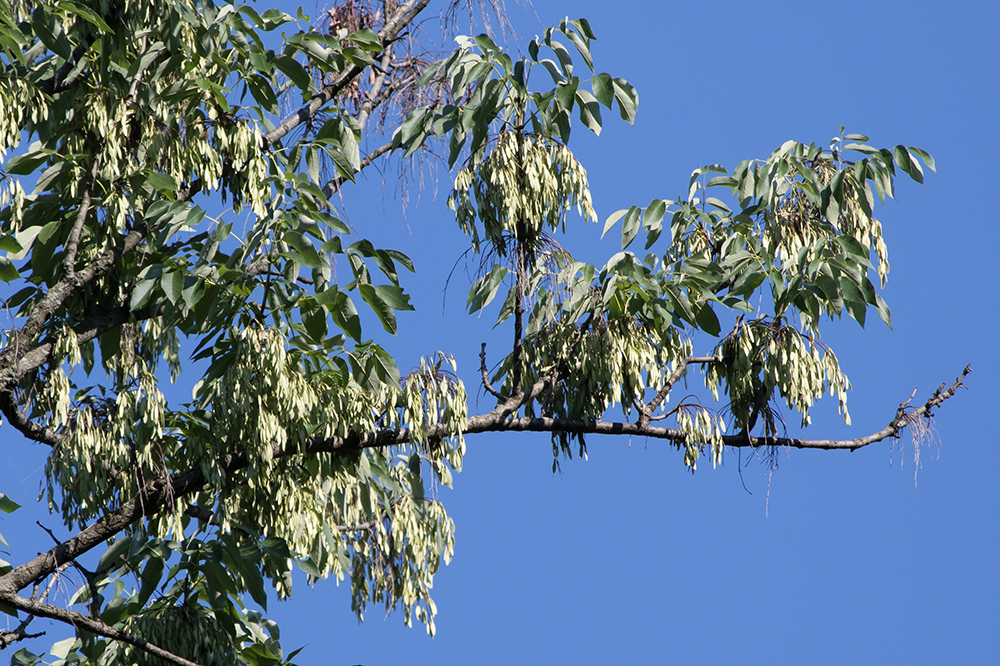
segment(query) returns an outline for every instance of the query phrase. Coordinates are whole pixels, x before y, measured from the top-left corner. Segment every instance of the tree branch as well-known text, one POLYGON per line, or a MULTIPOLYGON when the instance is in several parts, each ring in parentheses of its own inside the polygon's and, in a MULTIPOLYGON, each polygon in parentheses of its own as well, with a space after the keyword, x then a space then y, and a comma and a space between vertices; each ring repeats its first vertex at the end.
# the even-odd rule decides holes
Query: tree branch
MULTIPOLYGON (((29 614, 18 626, 14 631, 0 631, 0 649, 4 649, 9 646, 18 641, 40 637, 46 633, 44 631, 34 634, 28 634, 27 628, 36 616, 29 614)), ((56 570, 39 599, 38 594, 39 586, 37 582, 33 591, 31 599, 44 602, 47 598, 53 586, 58 579, 60 574, 69 566, 66 564, 56 570)))
MULTIPOLYGON (((72 84, 86 69, 81 67, 78 72, 71 78, 66 78, 76 67, 79 61, 91 46, 81 44, 75 48, 71 55, 70 59, 66 60, 61 68, 55 72, 54 76, 43 84, 40 89, 45 95, 55 95, 69 88, 72 84)), ((44 53, 47 46, 41 51, 44 53)))
POLYGON ((77 214, 74 224, 65 245, 65 255, 63 261, 64 279, 74 281, 76 277, 75 268, 75 262, 84 224, 89 213, 92 200, 92 192, 100 165, 100 153, 94 158, 91 170, 77 214))
MULTIPOLYGON (((359 172, 371 164, 374 160, 388 152, 392 149, 392 142, 390 141, 368 153, 361 161, 359 165, 359 172)), ((326 183, 323 189, 324 195, 329 199, 342 187, 346 180, 343 176, 337 175, 326 183)))
POLYGON ((181 666, 198 666, 196 663, 178 656, 140 638, 117 629, 99 620, 90 618, 77 612, 14 595, 2 594, 0 598, 19 609, 38 617, 44 617, 68 624, 74 627, 85 629, 91 632, 105 637, 132 645, 166 661, 181 666))
POLYGON ((505 401, 506 399, 504 395, 495 389, 494 389, 489 380, 488 371, 486 363, 486 343, 482 343, 482 346, 480 354, 481 366, 480 370, 481 370, 483 385, 486 391, 501 401, 505 401))
MULTIPOLYGON (((6 356, 17 348, 15 338, 13 334, 0 359, 0 392, 9 392, 14 384, 27 373, 44 365, 52 355, 54 345, 51 341, 38 344, 11 361, 6 356)), ((85 318, 73 328, 79 344, 87 342, 120 324, 127 322, 133 316, 138 319, 144 318, 142 313, 132 313, 127 304, 122 306, 98 311, 85 318)), ((146 316, 152 316, 151 312, 146 316)))
POLYGON ((65 435, 32 421, 17 406, 12 390, 0 391, 0 411, 11 425, 29 439, 54 447, 58 445, 65 439, 65 435))
POLYGON ((16 369, 23 366, 23 357, 15 358, 19 349, 23 349, 42 329, 45 324, 74 290, 107 273, 119 259, 139 245, 150 231, 143 225, 129 232, 118 245, 107 250, 91 264, 71 278, 65 277, 51 288, 33 309, 24 325, 9 336, 7 344, 0 356, 0 388, 8 388, 24 375, 16 369))
POLYGON ((686 370, 687 365, 693 363, 705 364, 719 361, 721 359, 714 357, 688 357, 681 360, 678 365, 657 394, 649 403, 640 409, 639 424, 643 426, 648 425, 651 419, 653 413, 663 401, 686 370))
POLYGON ((357 121, 362 131, 365 129, 369 117, 371 113, 384 97, 380 93, 387 77, 386 72, 391 63, 391 48, 387 48, 384 52, 378 68, 378 73, 373 82, 364 102, 358 112, 357 121))
POLYGON ((45 635, 45 631, 33 634, 27 632, 27 625, 35 616, 28 616, 26 620, 22 621, 20 625, 13 631, 0 630, 0 649, 5 649, 14 643, 23 640, 41 637, 45 635))
MULTIPOLYGON (((89 342, 107 331, 131 320, 136 321, 150 318, 157 315, 157 310, 149 308, 132 312, 126 304, 119 307, 97 311, 84 319, 73 328, 78 344, 89 342)), ((8 420, 11 425, 29 439, 54 447, 66 439, 66 435, 31 421, 17 406, 12 388, 0 389, 0 411, 8 420)), ((54 342, 44 342, 36 346, 21 356, 13 367, 0 373, 0 386, 10 386, 27 373, 40 367, 49 361, 53 352, 54 342)))
MULTIPOLYGON (((299 125, 316 115, 322 107, 330 101, 365 69, 361 66, 353 65, 346 70, 331 84, 323 88, 305 105, 289 116, 273 130, 263 136, 265 148, 278 141, 299 125)), ((387 21, 377 35, 382 44, 386 44, 394 39, 431 0, 411 0, 399 7, 392 19, 387 21)))
MULTIPOLYGON (((140 493, 75 536, 0 577, 0 599, 15 602, 17 592, 110 538, 144 516, 154 514, 177 498, 203 489, 208 483, 199 467, 171 479, 157 479, 147 484, 140 493)), ((489 413, 468 418, 463 434, 474 434, 488 432, 524 431, 643 436, 683 443, 688 441, 688 434, 680 430, 630 423, 573 421, 540 417, 511 417, 518 409, 548 388, 552 380, 545 378, 520 394, 507 400, 489 413)), ((723 445, 734 447, 782 446, 804 449, 844 449, 852 451, 899 434, 903 429, 954 395, 972 369, 969 365, 950 387, 941 386, 925 404, 909 412, 904 411, 908 403, 903 403, 888 426, 865 437, 847 440, 807 440, 794 438, 750 437, 743 434, 723 436, 723 445)), ((356 451, 363 449, 399 446, 412 440, 412 431, 407 428, 366 433, 354 433, 344 437, 314 438, 302 450, 291 444, 284 446, 273 444, 273 457, 356 451)), ((249 460, 244 452, 224 455, 219 464, 228 475, 248 466, 249 460)), ((435 441, 457 433, 440 423, 427 428, 427 441, 435 441)))
MULTIPOLYGON (((185 514, 204 523, 219 527, 220 522, 211 511, 202 507, 194 506, 188 506, 185 510, 185 514)), ((349 532, 364 531, 369 530, 381 521, 374 519, 357 523, 350 525, 338 525, 336 529, 341 533, 349 532)), ((383 519, 387 518, 387 515, 383 515, 383 519)))

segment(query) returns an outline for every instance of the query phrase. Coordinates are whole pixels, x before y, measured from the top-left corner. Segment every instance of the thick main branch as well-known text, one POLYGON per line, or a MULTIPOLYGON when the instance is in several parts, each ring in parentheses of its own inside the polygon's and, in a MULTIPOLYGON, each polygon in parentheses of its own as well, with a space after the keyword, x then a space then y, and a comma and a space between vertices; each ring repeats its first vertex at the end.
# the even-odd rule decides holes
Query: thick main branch
MULTIPOLYGON (((145 516, 156 513, 179 497, 205 489, 207 482, 201 470, 196 468, 169 480, 161 478, 147 484, 141 493, 73 537, 0 577, 0 599, 13 601, 19 591, 112 537, 145 516)), ((549 379, 535 384, 522 394, 511 398, 489 413, 468 418, 464 434, 492 432, 523 431, 642 436, 686 443, 688 435, 680 430, 630 423, 573 421, 539 417, 516 417, 516 410, 548 389, 549 379)), ((725 445, 735 447, 782 446, 804 449, 839 449, 854 450, 897 435, 907 426, 922 417, 929 417, 932 409, 954 395, 972 368, 968 366, 950 387, 943 385, 922 405, 907 412, 903 403, 890 423, 883 429, 864 437, 847 440, 809 440, 794 438, 748 437, 741 434, 722 438, 725 445)), ((308 442, 304 450, 275 444, 273 453, 276 458, 315 453, 356 451, 361 449, 398 446, 412 441, 412 431, 405 428, 353 434, 344 437, 316 438, 308 442)), ((244 453, 232 453, 219 461, 226 473, 231 474, 248 466, 249 460, 244 453)), ((427 428, 427 439, 431 441, 456 434, 441 423, 427 428)))
POLYGON ((135 249, 147 235, 148 230, 144 225, 131 231, 114 247, 104 252, 100 257, 85 268, 72 276, 62 279, 51 288, 32 310, 23 326, 11 334, 0 357, 0 388, 8 388, 22 377, 26 368, 39 367, 24 359, 38 351, 38 347, 25 354, 31 341, 42 329, 63 303, 75 290, 107 273, 118 261, 121 257, 135 249))

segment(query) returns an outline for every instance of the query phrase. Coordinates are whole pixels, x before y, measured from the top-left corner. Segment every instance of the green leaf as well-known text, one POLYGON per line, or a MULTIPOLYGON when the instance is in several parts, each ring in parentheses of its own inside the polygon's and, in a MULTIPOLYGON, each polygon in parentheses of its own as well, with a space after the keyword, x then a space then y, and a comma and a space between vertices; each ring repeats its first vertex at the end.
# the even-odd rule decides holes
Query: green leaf
MULTIPOLYGON (((547 38, 546 43, 556 56, 559 61, 560 68, 564 72, 566 77, 569 78, 573 76, 573 66, 572 59, 568 50, 563 44, 555 40, 547 38)), ((548 36, 549 31, 545 32, 548 36)))
MULTIPOLYGON (((13 655, 11 659, 11 665, 32 665, 36 664, 40 661, 38 657, 29 652, 24 648, 13 655)), ((8 602, 0 600, 0 612, 11 616, 15 618, 19 618, 17 608, 8 602)))
POLYGON ((394 310, 414 310, 409 302, 409 298, 400 287, 393 285, 382 285, 374 286, 366 284, 360 284, 359 290, 363 298, 369 305, 380 321, 387 332, 395 335, 397 328, 394 310))
POLYGON ((293 17, 275 8, 269 8, 262 14, 263 22, 262 26, 267 32, 275 29, 286 23, 294 21, 293 17))
POLYGON ((767 274, 756 266, 752 266, 743 271, 739 278, 738 277, 729 291, 730 294, 748 296, 756 291, 756 290, 763 282, 767 274))
POLYGON ((323 185, 320 181, 320 172, 319 151, 313 146, 309 146, 306 151, 306 163, 308 175, 316 185, 323 185))
MULTIPOLYGON (((148 67, 164 54, 165 45, 161 42, 155 42, 149 46, 141 56, 133 61, 129 68, 127 75, 128 79, 133 80, 141 73, 145 71, 148 67)), ((208 86, 202 89, 209 89, 215 92, 219 87, 207 79, 198 79, 197 84, 208 86)), ((228 107, 228 103, 224 106, 228 107)))
POLYGON ((313 86, 312 80, 309 74, 303 66, 291 56, 287 55, 283 55, 275 58, 273 64, 284 74, 300 89, 304 91, 309 91, 313 86))
POLYGON ((11 260, 6 257, 0 257, 0 281, 7 282, 11 282, 20 278, 21 277, 17 269, 11 261, 11 260))
POLYGON ((263 22, 262 18, 254 8, 248 5, 243 5, 239 7, 239 12, 247 17, 256 26, 261 26, 263 22))
POLYGON ((645 210, 643 224, 648 229, 653 230, 659 228, 662 224, 662 220, 666 210, 666 203, 662 200, 654 199, 645 210))
POLYGON ((493 328, 495 328, 512 316, 515 309, 516 285, 511 285, 504 302, 502 305, 496 321, 493 328))
POLYGON ((408 466, 409 470, 408 479, 411 489, 411 493, 415 500, 422 500, 424 496, 424 487, 421 476, 422 461, 418 452, 414 451, 410 456, 408 462, 408 466))
POLYGON ((404 266, 410 273, 415 272, 414 266, 409 256, 397 250, 388 249, 384 252, 397 262, 404 266))
POLYGON ((181 293, 185 306, 189 309, 194 308, 201 299, 206 293, 205 283, 203 278, 189 275, 185 277, 184 288, 181 293))
POLYGON ((318 344, 324 343, 328 336, 328 319, 326 310, 320 307, 307 310, 303 302, 300 300, 300 317, 307 332, 312 341, 318 344))
POLYGON ((366 67, 375 65, 376 61, 368 52, 360 48, 354 47, 348 47, 342 49, 341 53, 346 61, 353 65, 360 67, 366 67))
POLYGON ((622 237, 622 250, 626 249, 632 242, 641 228, 641 209, 633 205, 628 211, 623 222, 622 237))
POLYGON ((914 155, 918 156, 932 171, 936 172, 935 161, 931 155, 921 149, 912 146, 907 148, 908 151, 914 155))
POLYGON ((571 127, 571 122, 569 112, 564 109, 560 109, 555 115, 553 120, 556 127, 556 135, 564 144, 569 142, 571 127))
POLYGON ((550 59, 543 59, 538 62, 549 72, 554 84, 558 85, 566 81, 566 78, 560 68, 559 65, 550 59))
POLYGON ((102 574, 116 570, 123 565, 126 557, 131 547, 133 541, 132 537, 121 537, 114 542, 102 556, 95 571, 98 574, 102 574))
POLYGON ((607 233, 614 225, 620 219, 628 212, 628 209, 622 209, 612 214, 607 220, 604 226, 601 237, 603 238, 607 233))
POLYGON ((425 108, 418 108, 409 115, 393 136, 393 149, 400 148, 406 148, 405 156, 409 155, 423 145, 432 116, 430 110, 425 108))
POLYGON ((221 243, 227 240, 230 236, 232 227, 232 223, 220 223, 213 232, 212 236, 215 241, 221 243))
POLYGON ((580 119, 582 124, 599 136, 602 128, 602 121, 599 102, 586 90, 578 89, 576 92, 580 119))
POLYGON ((381 41, 376 33, 368 28, 364 28, 348 35, 347 39, 355 43, 364 50, 375 52, 380 52, 383 48, 381 41))
POLYGON ((707 197, 705 201, 706 204, 726 212, 727 213, 732 213, 731 209, 722 201, 714 197, 707 197))
POLYGON ((402 288, 397 285, 375 285, 374 289, 384 303, 390 306, 393 310, 400 311, 414 311, 414 308, 410 302, 410 297, 406 294, 402 288))
POLYGON ((467 138, 467 133, 456 130, 452 132, 449 142, 449 151, 448 162, 449 168, 453 167, 462 151, 467 138))
POLYGON ((87 8, 70 2, 61 2, 59 6, 61 10, 74 14, 82 18, 96 27, 102 32, 109 33, 113 32, 109 25, 98 15, 87 8))
POLYGON ((588 42, 591 38, 587 34, 583 27, 581 20, 567 22, 577 28, 584 37, 583 39, 575 32, 567 28, 566 21, 560 27, 561 31, 570 41, 578 51, 589 69, 593 70, 593 62, 588 42))
POLYGON ((159 584, 164 568, 164 563, 162 559, 155 557, 148 560, 142 571, 141 578, 141 585, 136 602, 137 606, 143 607, 159 584))
POLYGON ((706 184, 706 187, 710 187, 723 186, 733 188, 738 187, 738 181, 734 178, 727 176, 719 176, 709 179, 706 184))
POLYGON ((440 60, 433 63, 426 68, 418 80, 416 86, 419 88, 431 82, 445 63, 445 60, 440 60))
POLYGON ((15 156, 8 160, 4 165, 4 170, 13 175, 28 175, 32 173, 41 165, 48 161, 52 157, 53 152, 49 150, 38 150, 21 155, 15 156))
POLYGON ((0 492, 0 510, 9 514, 22 507, 4 494, 0 492))
POLYGON ((397 390, 401 390, 400 379, 400 374, 397 366, 393 358, 378 345, 373 345, 370 359, 376 375, 381 382, 397 390))
POLYGON ((172 193, 176 191, 177 187, 174 178, 170 175, 157 172, 147 171, 145 174, 146 180, 153 188, 159 191, 172 193))
POLYGON ((506 267, 495 264, 491 272, 479 278, 470 290, 467 300, 468 313, 473 314, 483 309, 494 299, 509 271, 506 267))
POLYGON ((852 150, 865 154, 869 155, 878 153, 878 150, 866 144, 849 143, 843 146, 843 151, 852 150))
POLYGON ((714 336, 718 336, 721 330, 719 321, 711 306, 710 302, 705 302, 701 308, 697 311, 696 319, 698 326, 707 333, 714 336))
MULTIPOLYGON (((356 166, 341 150, 327 146, 326 151, 327 155, 331 158, 339 174, 343 177, 351 182, 355 182, 356 166)), ((322 197, 322 192, 319 193, 322 197)))
POLYGON ((277 99, 273 90, 269 82, 262 76, 258 74, 253 74, 244 78, 244 80, 250 90, 252 95, 261 108, 269 113, 276 115, 279 113, 279 109, 277 99))
POLYGON ((296 566, 308 575, 316 579, 320 579, 323 577, 324 571, 314 563, 312 559, 292 559, 296 566))
POLYGON ((865 297, 859 287, 851 279, 842 279, 840 282, 841 291, 843 295, 844 305, 851 317, 855 319, 863 328, 865 323, 867 304, 865 297))
POLYGON ((891 318, 891 313, 888 305, 880 295, 876 293, 875 297, 877 310, 880 317, 889 328, 892 329, 891 318))
MULTIPOLYGON (((322 211, 314 211, 309 214, 315 222, 323 224, 330 228, 334 232, 342 234, 350 234, 350 229, 341 219, 322 211)), ((331 242, 336 239, 332 239, 322 244, 321 249, 325 252, 329 252, 334 251, 331 242)))
POLYGON ((31 26, 34 32, 46 47, 65 61, 69 61, 72 57, 72 46, 67 39, 63 28, 56 17, 46 12, 43 5, 38 5, 32 14, 32 22, 31 26))
POLYGON ((150 298, 154 289, 159 283, 160 278, 162 274, 163 266, 158 264, 150 266, 141 273, 135 287, 132 292, 130 303, 131 310, 134 311, 144 306, 150 298))
POLYGON ((914 180, 919 183, 923 183, 923 173, 918 161, 912 160, 910 154, 904 146, 899 145, 893 148, 893 154, 895 158, 896 164, 914 180))
POLYGON ((621 117, 630 124, 634 124, 635 117, 638 101, 637 93, 634 87, 625 80, 620 78, 615 78, 613 81, 614 94, 615 98, 618 102, 621 117))
POLYGON ((576 92, 579 85, 579 79, 575 76, 566 81, 556 86, 556 95, 563 107, 571 112, 575 101, 576 92))
POLYGON ((171 304, 176 304, 181 297, 181 293, 184 285, 184 275, 179 271, 173 269, 162 274, 160 280, 160 284, 164 292, 171 304))
POLYGON ((352 301, 346 293, 340 292, 334 305, 328 308, 336 324, 355 341, 360 341, 361 337, 361 331, 360 318, 352 301))
POLYGON ((606 73, 601 73, 592 78, 592 84, 593 93, 596 99, 602 104, 611 110, 615 96, 615 91, 612 77, 606 73))
POLYGON ((70 637, 54 643, 50 649, 50 653, 59 660, 64 660, 68 655, 77 645, 78 639, 74 636, 70 637))

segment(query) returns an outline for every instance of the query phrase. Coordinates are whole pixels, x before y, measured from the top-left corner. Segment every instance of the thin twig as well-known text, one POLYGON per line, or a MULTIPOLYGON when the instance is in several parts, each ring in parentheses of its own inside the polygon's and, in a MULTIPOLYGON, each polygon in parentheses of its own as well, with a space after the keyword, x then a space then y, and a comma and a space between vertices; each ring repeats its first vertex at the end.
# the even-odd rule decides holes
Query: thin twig
MULTIPOLYGON (((100 612, 99 591, 96 585, 95 574, 89 571, 75 559, 66 564, 67 566, 71 564, 81 572, 87 582, 91 597, 90 611, 93 618, 100 619, 100 612)), ((36 521, 36 525, 48 534, 53 541, 58 545, 60 542, 51 530, 40 523, 40 521, 36 521)), ((33 593, 32 599, 36 598, 33 593)))
MULTIPOLYGON (((4 649, 9 646, 18 641, 41 637, 47 633, 43 631, 33 634, 28 633, 27 629, 31 622, 35 619, 36 615, 28 614, 15 630, 11 631, 0 631, 0 649, 4 649)), ((38 592, 39 586, 38 582, 35 583, 32 594, 31 600, 43 602, 47 599, 54 585, 58 580, 60 575, 69 566, 68 562, 55 570, 45 589, 39 598, 38 592)))
POLYGON ((686 370, 687 365, 693 363, 703 364, 716 362, 720 360, 718 357, 688 357, 680 360, 677 366, 673 372, 667 379, 661 389, 657 394, 641 411, 639 421, 639 425, 645 425, 649 423, 653 413, 663 401, 686 370))
MULTIPOLYGON (((387 142, 367 154, 360 162, 358 172, 370 165, 374 160, 388 152, 392 149, 392 142, 387 142)), ((329 199, 335 195, 347 180, 344 176, 338 174, 324 185, 323 193, 329 199)))
POLYGON ((508 399, 500 392, 493 388, 489 379, 486 361, 486 345, 485 341, 482 345, 480 354, 482 379, 485 390, 502 402, 508 399))

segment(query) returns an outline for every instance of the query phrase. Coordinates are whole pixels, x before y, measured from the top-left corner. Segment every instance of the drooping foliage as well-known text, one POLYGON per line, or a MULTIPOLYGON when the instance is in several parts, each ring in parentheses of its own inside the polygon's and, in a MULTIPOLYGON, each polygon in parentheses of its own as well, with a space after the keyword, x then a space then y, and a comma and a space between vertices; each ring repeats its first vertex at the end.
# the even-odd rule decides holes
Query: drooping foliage
MULTIPOLYGON (((0 352, 0 408, 11 427, 50 448, 43 498, 78 536, 17 568, 0 561, 0 611, 59 619, 78 629, 51 650, 57 658, 100 663, 283 663, 278 627, 245 602, 267 609, 266 579, 282 598, 291 594, 291 568, 347 583, 359 618, 374 604, 434 628, 433 575, 453 555, 455 526, 434 491, 459 472, 469 434, 520 429, 551 432, 555 458, 585 452, 586 434, 628 432, 671 440, 692 470, 705 453, 718 462, 724 445, 774 445, 784 433, 775 405, 781 399, 808 424, 810 406, 826 392, 836 397, 846 420, 848 379, 818 335, 822 320, 847 314, 863 325, 870 305, 888 325, 890 312, 869 275, 884 285, 889 265, 874 202, 891 196, 897 170, 920 182, 932 158, 918 148, 873 149, 865 136, 840 133, 826 148, 789 141, 765 159, 694 170, 686 197, 631 207, 607 218, 605 233, 621 222, 621 248, 601 267, 574 259, 558 241, 577 217, 597 221, 585 169, 568 148, 573 124, 600 135, 604 110, 633 123, 639 98, 629 82, 599 70, 590 52, 595 36, 586 20, 566 20, 529 43, 526 56, 515 60, 487 36, 459 37, 454 51, 429 61, 406 30, 429 3, 349 0, 315 23, 304 15, 198 0, 59 0, 0 4, 0 275, 13 319, 0 352), (366 307, 388 336, 397 332, 396 313, 410 309, 407 255, 374 245, 339 219, 334 194, 382 155, 408 160, 438 149, 455 175, 449 205, 483 267, 468 296, 469 312, 481 312, 506 289, 496 323, 512 327, 513 343, 491 377, 483 353, 481 379, 498 408, 472 417, 455 361, 447 354, 396 361, 360 323, 366 307), (65 609, 18 594, 105 543, 108 550, 65 609), (700 367, 717 408, 686 399, 669 405, 670 391, 692 365, 700 367), (204 371, 186 403, 168 401, 162 387, 186 365, 204 371), (700 333, 719 338, 707 356, 693 356, 700 333), (616 405, 635 422, 608 425, 603 418, 616 405), (363 138, 385 143, 361 156, 363 138), (646 256, 628 250, 644 236, 646 256), (243 229, 225 220, 244 215, 243 229)), ((893 434, 924 413, 898 414, 893 434)), ((39 663, 26 647, 17 663, 39 663)), ((0 509, 17 508, 0 494, 0 509)))

